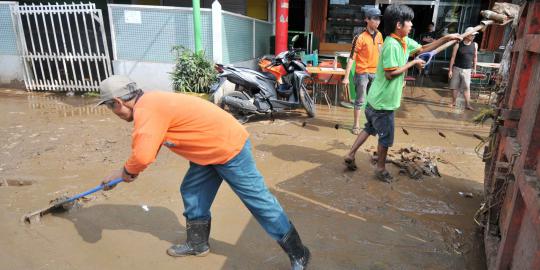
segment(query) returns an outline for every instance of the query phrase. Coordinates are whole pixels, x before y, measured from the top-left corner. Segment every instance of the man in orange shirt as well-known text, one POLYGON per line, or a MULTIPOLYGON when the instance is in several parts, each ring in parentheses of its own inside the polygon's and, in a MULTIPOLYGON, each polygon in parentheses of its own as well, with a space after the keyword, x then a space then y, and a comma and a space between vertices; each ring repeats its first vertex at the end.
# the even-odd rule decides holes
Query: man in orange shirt
POLYGON ((349 75, 353 62, 356 61, 356 67, 354 79, 356 94, 356 99, 354 103, 354 122, 351 132, 356 135, 360 134, 359 121, 360 110, 364 104, 366 93, 374 79, 379 57, 379 55, 383 42, 383 38, 381 33, 377 29, 380 23, 381 11, 376 8, 370 8, 365 11, 365 19, 367 26, 365 31, 356 36, 353 40, 353 44, 348 61, 344 78, 342 82, 345 86, 349 84, 349 75))
POLYGON ((227 182, 269 235, 278 242, 290 258, 292 269, 304 269, 310 258, 310 253, 307 247, 303 245, 295 228, 277 200, 269 191, 262 176, 256 167, 251 151, 251 145, 248 132, 228 113, 208 101, 199 98, 177 93, 155 92, 145 93, 137 87, 136 83, 124 76, 114 75, 100 83, 100 104, 106 104, 119 118, 134 123, 131 155, 120 170, 107 177, 104 183, 121 176, 125 182, 132 182, 148 165, 154 161, 161 147, 165 146, 190 161, 190 167, 184 178, 180 188, 185 210, 183 214, 186 218, 187 243, 172 246, 166 252, 171 256, 179 257, 188 256, 206 256, 209 252, 210 208, 222 181, 227 182))

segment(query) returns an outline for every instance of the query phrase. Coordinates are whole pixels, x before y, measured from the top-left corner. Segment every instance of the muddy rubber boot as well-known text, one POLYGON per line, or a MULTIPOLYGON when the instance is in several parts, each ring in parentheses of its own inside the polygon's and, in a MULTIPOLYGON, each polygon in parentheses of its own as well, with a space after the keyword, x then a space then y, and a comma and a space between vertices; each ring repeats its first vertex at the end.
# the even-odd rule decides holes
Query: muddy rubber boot
POLYGON ((197 256, 204 256, 208 255, 210 249, 208 244, 210 230, 211 220, 193 220, 191 221, 187 221, 186 231, 187 233, 187 238, 186 243, 182 244, 173 245, 167 250, 167 254, 174 257, 197 256))
POLYGON ((291 228, 289 232, 280 240, 278 242, 284 251, 286 252, 290 259, 291 263, 291 270, 300 270, 307 269, 307 265, 310 259, 310 252, 308 248, 304 246, 297 231, 291 222, 291 228))

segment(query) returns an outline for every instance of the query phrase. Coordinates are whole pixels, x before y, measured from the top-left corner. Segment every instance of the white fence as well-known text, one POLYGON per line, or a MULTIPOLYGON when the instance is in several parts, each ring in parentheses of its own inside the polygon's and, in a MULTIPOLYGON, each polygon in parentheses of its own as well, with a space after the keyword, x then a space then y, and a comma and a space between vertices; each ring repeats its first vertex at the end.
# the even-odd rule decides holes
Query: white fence
POLYGON ((101 10, 97 9, 94 4, 84 4, 15 5, 11 6, 11 12, 15 26, 15 32, 18 38, 18 50, 23 62, 24 72, 24 81, 27 90, 76 91, 97 91, 100 81, 108 77, 112 72, 101 10))
MULTIPOLYGON (((111 31, 114 60, 163 63, 171 63, 175 60, 171 50, 173 46, 180 45, 194 50, 194 41, 192 8, 114 4, 108 4, 109 16, 111 23, 111 31)), ((201 9, 201 36, 203 49, 207 57, 212 59, 216 62, 225 64, 250 60, 269 53, 270 43, 270 37, 273 31, 272 23, 221 10, 219 2, 215 1, 211 9, 201 9)))

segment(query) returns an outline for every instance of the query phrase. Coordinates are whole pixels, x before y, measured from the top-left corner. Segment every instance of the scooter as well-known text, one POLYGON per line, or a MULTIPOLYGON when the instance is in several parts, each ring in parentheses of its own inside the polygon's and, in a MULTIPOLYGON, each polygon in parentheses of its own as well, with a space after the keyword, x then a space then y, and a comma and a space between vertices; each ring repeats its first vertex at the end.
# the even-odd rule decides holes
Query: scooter
MULTIPOLYGON (((297 52, 300 50, 293 48, 292 44, 290 49, 279 54, 274 58, 262 58, 259 63, 263 71, 268 72, 260 72, 247 68, 221 65, 217 63, 216 69, 219 73, 218 77, 219 81, 210 88, 211 96, 220 96, 215 93, 222 93, 221 100, 215 102, 228 111, 241 123, 246 123, 253 115, 269 114, 286 110, 292 110, 303 107, 310 118, 315 116, 315 108, 313 100, 307 91, 307 86, 312 78, 308 73, 305 64, 299 58, 297 52), (235 90, 228 93, 223 93, 223 86, 227 80, 235 85, 235 90)), ((298 39, 298 35, 292 38, 293 44, 298 39)))

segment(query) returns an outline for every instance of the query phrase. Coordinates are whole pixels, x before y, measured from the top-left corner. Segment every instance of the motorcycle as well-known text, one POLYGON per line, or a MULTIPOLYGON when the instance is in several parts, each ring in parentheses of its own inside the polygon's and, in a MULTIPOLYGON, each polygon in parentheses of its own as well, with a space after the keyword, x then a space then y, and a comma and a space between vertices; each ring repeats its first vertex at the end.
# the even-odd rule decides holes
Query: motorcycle
MULTIPOLYGON (((299 50, 294 48, 291 44, 290 50, 279 53, 275 58, 268 58, 264 57, 258 62, 264 72, 260 72, 247 68, 230 66, 226 66, 218 64, 215 67, 219 74, 218 77, 219 81, 211 87, 210 92, 212 96, 216 97, 222 95, 221 99, 213 102, 220 104, 221 107, 228 110, 239 122, 246 123, 253 115, 269 114, 286 110, 292 110, 303 107, 307 113, 309 117, 314 117, 316 112, 313 100, 307 91, 307 85, 312 78, 307 72, 306 64, 301 61, 298 56, 299 50), (234 84, 235 90, 224 94, 223 86, 227 81, 234 84)), ((293 44, 298 39, 298 35, 292 38, 293 44)))

